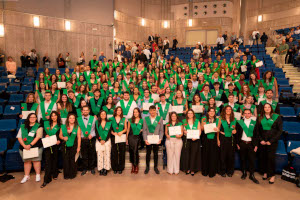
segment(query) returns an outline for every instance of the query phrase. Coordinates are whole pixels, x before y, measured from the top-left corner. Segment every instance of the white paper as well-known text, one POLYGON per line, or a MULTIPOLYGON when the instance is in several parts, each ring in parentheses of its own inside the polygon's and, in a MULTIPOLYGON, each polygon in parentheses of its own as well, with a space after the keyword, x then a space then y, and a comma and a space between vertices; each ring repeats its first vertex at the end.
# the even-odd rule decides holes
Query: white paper
POLYGON ((199 134, 199 130, 187 130, 187 139, 199 139, 200 138, 199 134))
POLYGON ((155 101, 160 101, 159 94, 151 94, 151 98, 155 101))
POLYGON ((216 123, 212 123, 210 124, 205 124, 204 127, 205 134, 215 132, 217 131, 214 131, 214 128, 216 128, 216 123))
POLYGON ((38 147, 34 148, 30 148, 30 150, 23 149, 23 159, 27 159, 34 158, 38 157, 38 147))
POLYGON ((234 103, 238 102, 238 97, 236 95, 234 98, 234 103))
POLYGON ((182 91, 183 97, 186 98, 186 96, 185 91, 182 91))
POLYGON ((172 127, 168 127, 169 131, 169 134, 170 136, 181 135, 181 126, 174 126, 172 127))
POLYGON ((229 86, 230 82, 226 82, 225 85, 225 89, 228 89, 228 84, 229 86))
POLYGON ((33 137, 35 136, 35 133, 33 132, 29 132, 28 136, 33 137))
POLYGON ((261 61, 260 61, 256 63, 256 67, 260 67, 263 66, 263 62, 261 61))
POLYGON ((53 136, 42 138, 43 147, 46 148, 53 146, 57 144, 57 139, 56 135, 53 135, 53 136))
POLYGON ((60 88, 66 88, 66 82, 57 82, 57 87, 60 88))
POLYGON ((265 100, 265 98, 258 98, 258 104, 260 104, 260 102, 265 100))
POLYGON ((35 113, 35 111, 22 111, 22 119, 27 119, 28 115, 32 113, 35 113))
POLYGON ((203 113, 203 105, 192 105, 192 110, 196 113, 203 113))
POLYGON ((153 103, 148 103, 144 102, 143 105, 143 110, 149 111, 149 107, 153 105, 153 103))
POLYGON ((107 119, 109 119, 114 116, 111 114, 107 114, 107 119))
POLYGON ((205 74, 202 72, 198 72, 198 78, 199 76, 205 74))
POLYGON ((126 142, 126 134, 122 134, 121 136, 116 135, 115 138, 115 143, 117 144, 118 143, 122 143, 126 142))
POLYGON ((247 66, 246 65, 242 65, 241 68, 241 72, 246 72, 247 70, 247 66))
POLYGON ((77 161, 80 155, 80 153, 81 152, 75 154, 75 163, 77 161))
POLYGON ((15 110, 15 107, 13 106, 10 107, 11 110, 15 110))
POLYGON ((175 113, 179 114, 183 113, 183 105, 180 105, 176 106, 172 106, 172 111, 177 112, 175 113))
POLYGON ((236 120, 240 120, 241 118, 241 113, 239 112, 234 112, 234 118, 235 116, 236 120))
POLYGON ((147 140, 149 144, 158 144, 159 140, 159 135, 147 135, 147 140))
POLYGON ((220 107, 221 106, 223 102, 221 101, 215 101, 217 107, 220 107))

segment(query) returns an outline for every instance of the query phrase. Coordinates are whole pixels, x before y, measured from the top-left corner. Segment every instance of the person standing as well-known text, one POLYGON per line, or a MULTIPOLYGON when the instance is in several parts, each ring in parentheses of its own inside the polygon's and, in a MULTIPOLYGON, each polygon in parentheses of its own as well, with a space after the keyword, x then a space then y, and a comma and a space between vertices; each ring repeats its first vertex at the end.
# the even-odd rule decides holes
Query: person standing
POLYGON ((279 55, 277 57, 277 62, 276 60, 277 67, 282 68, 283 68, 285 64, 285 60, 287 52, 289 49, 289 47, 287 43, 286 45, 286 40, 284 39, 283 38, 282 42, 278 48, 279 55))
POLYGON ((70 68, 71 66, 71 57, 69 52, 66 53, 65 64, 66 68, 70 68))
POLYGON ((82 117, 78 117, 78 123, 81 130, 81 150, 83 170, 81 174, 81 176, 85 175, 89 169, 94 176, 95 173, 95 169, 94 171, 96 159, 95 142, 96 138, 95 137, 95 122, 96 120, 94 116, 89 115, 91 109, 87 106, 83 106, 81 109, 82 113, 82 117))
POLYGON ((164 131, 163 128, 163 121, 162 117, 157 116, 156 109, 156 108, 153 104, 149 109, 150 116, 145 117, 144 121, 143 122, 143 138, 147 146, 146 147, 146 168, 144 173, 148 175, 150 168, 150 160, 151 152, 153 149, 154 159, 154 170, 156 174, 160 173, 157 167, 158 165, 158 153, 159 145, 160 145, 163 138, 164 131), (148 141, 148 136, 151 135, 159 135, 159 140, 157 144, 150 144, 148 141))
POLYGON ((30 57, 27 55, 25 51, 22 51, 22 54, 20 58, 21 62, 21 66, 22 68, 26 68, 29 67, 29 61, 30 57))
POLYGON ((178 42, 176 38, 177 37, 173 37, 173 41, 172 50, 176 50, 178 42))
POLYGON ((42 125, 43 123, 43 121, 48 121, 50 119, 50 115, 52 111, 56 111, 57 110, 57 106, 56 102, 51 100, 51 92, 48 90, 47 90, 44 95, 45 100, 41 102, 40 103, 38 110, 38 120, 42 125))
POLYGON ((170 42, 166 36, 163 42, 164 52, 166 56, 170 54, 168 54, 169 50, 169 46, 171 46, 169 44, 170 42))
POLYGON ((265 33, 264 31, 263 34, 260 38, 261 42, 264 46, 265 48, 266 46, 266 44, 268 40, 268 37, 265 33))
POLYGON ((59 53, 59 54, 56 60, 58 68, 65 68, 65 61, 62 55, 62 53, 59 53))
POLYGON ((220 34, 216 41, 217 45, 217 49, 220 50, 224 51, 223 50, 223 46, 225 42, 224 37, 222 37, 222 34, 220 34))
POLYGON ((130 99, 130 96, 128 91, 125 91, 124 94, 123 99, 118 102, 116 106, 117 107, 119 107, 119 105, 122 109, 122 113, 126 119, 130 119, 131 118, 133 113, 133 109, 137 107, 137 106, 136 102, 132 99, 130 99))
POLYGON ((48 55, 48 53, 45 53, 45 56, 43 58, 43 64, 44 68, 49 68, 50 66, 51 61, 48 55))

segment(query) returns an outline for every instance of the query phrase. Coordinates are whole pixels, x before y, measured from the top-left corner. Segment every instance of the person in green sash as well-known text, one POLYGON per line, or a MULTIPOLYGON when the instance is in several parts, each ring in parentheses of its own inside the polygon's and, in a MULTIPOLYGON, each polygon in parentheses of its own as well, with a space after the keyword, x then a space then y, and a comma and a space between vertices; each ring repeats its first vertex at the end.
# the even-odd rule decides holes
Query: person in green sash
POLYGON ((188 109, 188 106, 187 99, 184 98, 183 95, 182 91, 178 90, 176 93, 176 96, 174 100, 173 101, 173 106, 181 106, 183 107, 183 111, 182 113, 178 113, 178 117, 180 122, 182 122, 182 120, 183 120, 186 113, 188 109))
POLYGON ((45 100, 44 97, 45 92, 46 90, 46 86, 44 82, 40 82, 38 90, 35 91, 35 96, 37 103, 39 103, 45 100))
POLYGON ((106 110, 107 118, 107 119, 111 119, 109 118, 113 117, 113 114, 116 106, 115 105, 112 97, 110 96, 109 96, 106 101, 106 103, 102 108, 105 112, 106 110))
POLYGON ((227 103, 229 100, 230 99, 228 99, 230 94, 233 94, 235 102, 239 101, 238 100, 238 95, 237 91, 234 90, 234 86, 235 87, 233 83, 229 83, 228 86, 228 91, 225 92, 225 94, 227 98, 227 100, 223 102, 227 103))
POLYGON ((127 119, 123 117, 123 112, 122 107, 118 106, 117 106, 111 119, 113 131, 112 129, 111 134, 112 147, 111 152, 111 163, 114 174, 118 174, 116 173, 122 174, 122 173, 125 168, 125 162, 126 142, 127 124, 127 119), (125 137, 125 141, 121 139, 123 138, 121 137, 125 137), (118 139, 116 142, 116 138, 118 139))
POLYGON ((140 99, 138 106, 142 113, 142 117, 143 119, 147 116, 149 116, 149 107, 151 106, 144 106, 148 104, 149 105, 154 105, 154 100, 150 97, 150 93, 149 89, 145 89, 147 90, 144 90, 144 97, 141 98, 143 99, 140 99))
POLYGON ((217 127, 219 122, 219 118, 216 118, 216 112, 214 108, 209 108, 207 112, 205 117, 202 118, 201 129, 201 130, 205 132, 205 134, 203 138, 203 147, 202 158, 203 162, 202 163, 202 175, 204 176, 208 176, 211 178, 215 176, 217 172, 219 164, 219 151, 217 141, 217 133, 219 130, 217 127), (217 128, 213 128, 215 132, 211 132, 207 133, 206 134, 204 126, 208 124, 212 124, 215 123, 217 128))
POLYGON ((50 90, 52 97, 51 96, 51 101, 56 102, 60 99, 60 91, 57 86, 57 85, 56 81, 55 84, 54 82, 50 88, 50 90))
POLYGON ((42 185, 41 184, 41 188, 43 188, 53 180, 51 179, 57 180, 58 174, 58 155, 59 147, 58 145, 60 144, 59 135, 60 131, 61 121, 59 114, 57 111, 52 111, 54 112, 51 112, 49 121, 44 121, 43 128, 44 126, 43 133, 43 137, 46 137, 55 136, 57 140, 57 144, 47 148, 44 148, 44 153, 45 167, 44 165, 45 170, 44 181, 42 185))
POLYGON ((51 93, 50 91, 46 91, 45 94, 45 101, 41 102, 38 109, 38 120, 42 125, 44 120, 45 121, 49 120, 51 112, 57 110, 57 106, 56 102, 51 100, 51 93))
POLYGON ((196 119, 201 120, 202 116, 203 113, 204 115, 205 109, 204 104, 202 104, 200 100, 201 100, 199 94, 195 94, 194 99, 193 97, 193 101, 190 105, 189 103, 189 109, 192 109, 194 111, 196 118, 196 119), (200 105, 200 109, 196 109, 199 107, 200 105), (201 111, 201 107, 202 105, 202 109, 201 111))
POLYGON ((198 90, 196 86, 194 89, 192 81, 189 80, 187 86, 186 90, 185 91, 185 95, 187 99, 188 103, 188 104, 192 103, 194 95, 197 94, 198 94, 198 90))
POLYGON ((68 102, 68 96, 66 94, 62 94, 61 97, 61 98, 57 104, 57 109, 60 114, 60 116, 62 124, 65 124, 67 117, 68 113, 74 112, 75 110, 75 108, 69 100, 68 102))
POLYGON ((244 103, 247 96, 251 96, 250 89, 248 85, 243 85, 240 91, 239 96, 239 103, 242 104, 244 103))
POLYGON ((216 106, 216 102, 214 98, 213 97, 208 100, 208 104, 204 106, 205 110, 205 115, 207 111, 210 107, 211 107, 215 109, 216 111, 216 115, 219 116, 220 114, 220 107, 218 107, 216 106))
POLYGON ((138 149, 140 141, 140 136, 142 132, 143 126, 143 120, 141 116, 141 112, 138 107, 133 110, 133 115, 131 119, 128 120, 127 139, 127 144, 129 145, 130 161, 132 164, 132 168, 131 173, 133 173, 137 174, 139 170, 139 166, 138 168, 139 162, 139 153, 138 149))
POLYGON ((100 175, 106 176, 108 172, 111 168, 111 139, 112 123, 109 119, 108 121, 107 112, 103 110, 101 110, 99 114, 98 119, 95 124, 96 143, 97 161, 97 167, 100 175))
POLYGON ((165 93, 166 101, 171 104, 172 104, 174 97, 174 95, 175 91, 172 91, 170 87, 167 87, 165 91, 165 93))
POLYGON ((255 73, 251 73, 250 76, 249 84, 250 92, 253 96, 254 95, 258 93, 258 89, 260 85, 260 83, 261 81, 257 79, 257 77, 255 73))
POLYGON ((92 114, 93 115, 97 116, 99 114, 103 104, 104 103, 104 99, 100 96, 101 94, 100 90, 98 89, 97 88, 94 92, 94 97, 90 98, 89 103, 89 107, 91 108, 92 114))
POLYGON ((156 85, 158 88, 158 93, 160 94, 165 93, 165 90, 169 85, 168 81, 165 76, 164 72, 160 72, 159 75, 158 79, 156 83, 156 85))
POLYGON ((24 171, 25 175, 21 181, 21 183, 23 183, 27 182, 30 178, 30 172, 33 164, 36 174, 36 182, 40 181, 41 164, 43 148, 42 147, 41 139, 43 135, 43 129, 37 121, 37 117, 35 113, 30 113, 24 123, 21 126, 16 137, 18 141, 20 144, 19 148, 19 152, 23 160, 24 164, 24 171), (23 159, 23 150, 29 150, 34 148, 38 148, 38 156, 33 158, 31 158, 23 159))
POLYGON ((208 84, 203 86, 203 90, 200 94, 201 99, 201 103, 206 104, 208 103, 208 101, 211 97, 210 88, 209 90, 209 86, 208 84))
POLYGON ((256 106, 252 103, 253 101, 253 97, 251 96, 247 96, 245 100, 245 103, 240 106, 240 112, 243 118, 243 114, 241 113, 243 113, 245 109, 249 109, 250 110, 252 115, 255 117, 257 117, 257 110, 256 106))
POLYGON ((269 103, 271 105, 274 112, 274 113, 279 114, 280 114, 280 108, 277 102, 273 100, 273 91, 270 89, 266 91, 266 99, 260 102, 259 106, 258 107, 258 113, 261 113, 263 109, 263 106, 267 103, 269 103))
POLYGON ((217 138, 218 140, 218 144, 220 148, 220 166, 221 166, 220 170, 220 174, 222 177, 226 177, 226 173, 228 177, 232 177, 234 172, 234 155, 236 144, 235 146, 235 141, 234 136, 236 133, 236 119, 235 121, 233 110, 231 106, 225 106, 222 111, 220 119, 218 124, 218 128, 220 131, 217 138))
POLYGON ((176 112, 171 112, 169 115, 169 122, 166 124, 165 129, 166 142, 165 142, 167 154, 167 171, 170 175, 175 174, 175 175, 179 174, 180 170, 180 162, 181 152, 183 144, 182 139, 181 139, 183 135, 183 127, 181 122, 179 122, 178 117, 176 112), (170 131, 170 128, 174 128, 175 126, 178 130, 177 132, 173 131, 170 131))
POLYGON ((138 107, 135 101, 132 100, 134 99, 130 99, 130 96, 128 91, 125 91, 124 94, 123 99, 122 99, 117 103, 116 107, 121 107, 122 109, 122 113, 126 119, 130 119, 132 117, 133 111, 134 108, 138 107))
MULTIPOLYGON (((27 96, 25 103, 21 103, 21 108, 22 112, 25 111, 32 111, 36 112, 39 104, 37 103, 36 102, 35 95, 33 93, 29 93, 27 96)), ((22 120, 23 116, 22 114, 21 114, 19 116, 22 120)))
POLYGON ((93 55, 93 59, 89 61, 88 67, 89 66, 94 72, 96 69, 99 65, 99 61, 97 59, 97 55, 93 55))
POLYGON ((265 100, 266 98, 266 96, 264 86, 260 85, 258 88, 258 92, 254 95, 254 101, 256 106, 259 107, 257 106, 261 103, 260 102, 265 100))
POLYGON ((269 183, 272 184, 275 182, 275 164, 276 152, 278 144, 278 140, 279 140, 282 133, 282 129, 283 125, 281 117, 273 111, 272 105, 268 103, 265 103, 258 119, 257 122, 258 137, 260 144, 259 148, 260 150, 260 170, 263 175, 263 180, 267 180, 269 177, 269 183))
POLYGON ((78 124, 77 118, 76 118, 75 114, 71 113, 69 113, 66 122, 66 124, 61 126, 59 137, 62 140, 61 147, 63 159, 63 169, 64 179, 73 179, 76 177, 77 173, 77 167, 76 158, 78 158, 81 147, 81 130, 78 124))
POLYGON ((275 95, 274 94, 273 100, 279 101, 278 100, 279 96, 277 80, 274 76, 272 72, 270 71, 268 71, 264 73, 263 80, 261 82, 264 87, 265 87, 265 91, 269 90, 270 89, 272 90, 275 95))
POLYGON ((226 100, 226 96, 224 92, 224 90, 220 89, 220 83, 218 82, 216 82, 213 84, 214 88, 215 89, 210 90, 210 92, 212 96, 213 97, 214 97, 216 101, 224 101, 226 100))
POLYGON ((259 184, 259 181, 255 178, 254 174, 255 170, 256 152, 257 152, 259 142, 258 139, 257 134, 258 132, 255 120, 251 119, 252 114, 250 109, 245 109, 242 114, 244 115, 244 119, 238 120, 238 122, 236 126, 237 133, 236 134, 237 144, 237 148, 240 152, 241 168, 242 174, 241 179, 244 180, 247 178, 247 163, 248 161, 249 170, 250 174, 249 179, 253 181, 254 183, 259 184))

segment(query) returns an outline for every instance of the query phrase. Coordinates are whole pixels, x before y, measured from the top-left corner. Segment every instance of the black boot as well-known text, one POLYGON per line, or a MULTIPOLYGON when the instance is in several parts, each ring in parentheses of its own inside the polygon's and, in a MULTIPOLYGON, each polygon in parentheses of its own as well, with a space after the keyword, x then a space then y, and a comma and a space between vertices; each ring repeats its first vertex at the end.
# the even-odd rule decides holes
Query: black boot
POLYGON ((147 166, 144 172, 144 174, 148 174, 149 172, 149 166, 147 166))
POLYGON ((255 177, 253 173, 251 173, 249 177, 249 179, 253 181, 254 183, 259 184, 259 182, 255 177))
POLYGON ((242 174, 241 179, 244 180, 245 180, 247 176, 247 172, 246 171, 242 171, 242 174))

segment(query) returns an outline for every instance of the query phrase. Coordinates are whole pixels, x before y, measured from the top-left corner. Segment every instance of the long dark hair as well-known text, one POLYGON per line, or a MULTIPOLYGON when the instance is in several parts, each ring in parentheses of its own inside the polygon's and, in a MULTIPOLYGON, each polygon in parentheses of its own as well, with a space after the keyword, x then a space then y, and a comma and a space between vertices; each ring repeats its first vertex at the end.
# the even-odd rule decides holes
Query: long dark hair
POLYGON ((63 94, 60 96, 60 100, 58 102, 62 108, 63 109, 66 108, 68 112, 72 111, 72 105, 70 101, 69 103, 68 96, 65 94, 63 94), (67 97, 66 106, 63 108, 64 104, 62 100, 62 97, 65 96, 67 97))
POLYGON ((208 122, 209 120, 209 114, 208 113, 212 110, 214 110, 215 114, 214 119, 215 122, 216 120, 216 109, 212 107, 209 107, 207 111, 205 116, 208 122))
POLYGON ((190 108, 191 109, 188 109, 186 116, 186 120, 188 123, 188 112, 190 112, 190 110, 193 114, 193 124, 195 122, 196 118, 194 111, 190 108))
POLYGON ((121 110, 121 113, 120 118, 123 118, 123 112, 122 107, 119 106, 115 108, 113 115, 113 117, 116 117, 117 113, 117 111, 120 107, 121 110))
POLYGON ((180 123, 179 122, 178 116, 176 112, 174 111, 173 111, 169 113, 169 124, 172 124, 172 115, 175 114, 176 116, 176 124, 180 123))
POLYGON ((57 124, 60 128, 61 124, 61 119, 60 114, 56 111, 52 111, 50 115, 49 120, 50 126, 54 125, 53 124, 53 120, 51 118, 54 113, 57 117, 57 124))
POLYGON ((230 122, 234 121, 235 117, 234 119, 234 113, 232 107, 229 105, 225 106, 222 110, 221 115, 220 115, 222 120, 226 120, 226 109, 229 108, 231 109, 230 120, 230 122))
POLYGON ((102 121, 101 117, 101 113, 103 113, 103 111, 106 115, 105 121, 107 122, 108 121, 107 118, 107 114, 105 110, 101 110, 98 115, 98 119, 99 127, 101 125, 102 121))
POLYGON ((266 71, 263 76, 263 81, 264 79, 265 83, 267 78, 266 77, 267 73, 271 73, 271 76, 268 81, 270 82, 272 80, 273 76, 274 76, 272 71, 266 71))
POLYGON ((108 99, 111 98, 112 98, 111 108, 112 108, 116 105, 115 104, 112 97, 110 96, 108 96, 106 100, 106 104, 104 105, 108 105, 108 99))
POLYGON ((78 126, 78 121, 75 114, 73 113, 69 113, 67 117, 66 123, 66 127, 69 127, 69 120, 70 116, 74 116, 75 120, 74 124, 74 128, 77 128, 78 126))
POLYGON ((197 95, 199 98, 199 103, 201 103, 201 98, 199 94, 195 94, 192 101, 192 105, 196 105, 195 98, 197 95))
POLYGON ((271 105, 272 104, 266 103, 265 103, 263 107, 263 109, 261 109, 259 117, 259 121, 260 121, 265 117, 265 113, 264 109, 266 105, 269 105, 271 109, 270 116, 271 118, 274 113, 274 111, 271 105))
POLYGON ((35 113, 31 113, 31 115, 30 113, 24 123, 26 129, 29 130, 31 128, 30 125, 30 121, 29 120, 32 115, 35 115, 36 117, 36 122, 34 123, 37 123, 37 115, 35 113))

